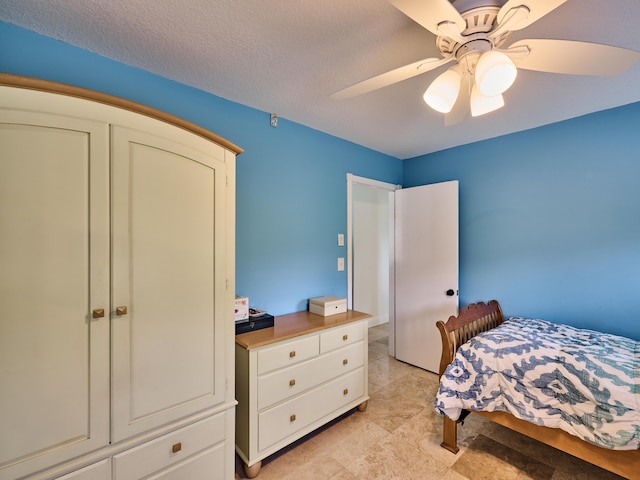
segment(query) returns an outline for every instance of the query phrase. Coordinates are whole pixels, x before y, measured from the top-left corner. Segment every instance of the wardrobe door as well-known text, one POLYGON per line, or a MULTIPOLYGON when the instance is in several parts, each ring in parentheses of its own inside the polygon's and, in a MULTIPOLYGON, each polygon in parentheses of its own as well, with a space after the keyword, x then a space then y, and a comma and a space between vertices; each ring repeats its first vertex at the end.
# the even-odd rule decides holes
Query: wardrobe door
POLYGON ((101 123, 39 113, 0 109, 0 479, 13 479, 109 444, 109 305, 108 126, 101 123))
POLYGON ((224 333, 225 301, 225 176, 224 149, 208 142, 205 149, 195 149, 197 136, 176 129, 170 139, 118 126, 112 126, 112 210, 113 274, 112 303, 116 312, 112 322, 113 381, 112 394, 113 409, 112 432, 114 441, 167 423, 198 411, 224 402, 225 371, 224 360, 226 339, 224 333))

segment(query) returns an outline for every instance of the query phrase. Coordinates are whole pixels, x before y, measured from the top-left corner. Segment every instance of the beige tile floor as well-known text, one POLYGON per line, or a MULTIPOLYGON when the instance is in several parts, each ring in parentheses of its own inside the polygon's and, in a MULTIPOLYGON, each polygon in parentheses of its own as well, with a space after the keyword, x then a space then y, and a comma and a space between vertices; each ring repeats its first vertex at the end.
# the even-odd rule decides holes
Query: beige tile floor
MULTIPOLYGON (((459 429, 460 452, 455 455, 441 448, 441 421, 431 405, 437 389, 437 375, 389 358, 387 324, 369 329, 369 402, 366 412, 351 411, 265 460, 257 480, 327 480, 381 479, 424 480, 436 479, 449 480, 613 480, 622 478, 473 415, 459 429)), ((238 458, 236 464, 236 479, 247 478, 238 458)))

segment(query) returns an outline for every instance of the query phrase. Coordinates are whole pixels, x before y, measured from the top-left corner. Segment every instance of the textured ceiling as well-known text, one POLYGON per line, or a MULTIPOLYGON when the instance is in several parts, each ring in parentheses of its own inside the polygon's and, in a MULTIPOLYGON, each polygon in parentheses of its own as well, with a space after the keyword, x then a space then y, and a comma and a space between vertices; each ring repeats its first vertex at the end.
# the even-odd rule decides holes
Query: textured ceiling
MULTIPOLYGON (((442 116, 423 104, 422 94, 427 86, 445 67, 358 97, 340 101, 327 98, 331 93, 380 73, 431 56, 438 56, 434 36, 382 0, 0 0, 0 19, 216 95, 294 121, 399 158, 408 158, 625 104, 640 101, 640 63, 616 77, 590 77, 550 74, 521 70, 513 87, 505 95, 504 109, 445 128, 442 116)), ((570 0, 528 28, 512 33, 507 44, 522 38, 555 38, 603 43, 640 51, 640 2, 636 0, 570 0)))

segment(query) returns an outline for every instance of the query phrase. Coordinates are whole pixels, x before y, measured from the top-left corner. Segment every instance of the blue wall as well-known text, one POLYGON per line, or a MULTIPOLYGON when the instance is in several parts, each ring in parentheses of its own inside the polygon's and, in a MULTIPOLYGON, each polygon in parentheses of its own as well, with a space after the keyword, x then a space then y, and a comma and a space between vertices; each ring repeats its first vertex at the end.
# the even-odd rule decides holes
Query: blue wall
POLYGON ((458 179, 460 187, 460 305, 495 298, 500 301, 506 314, 530 316, 626 335, 640 340, 640 171, 638 136, 640 129, 640 102, 630 105, 490 140, 463 146, 404 161, 404 187, 458 179))
POLYGON ((402 179, 402 162, 398 159, 370 150, 280 118, 278 128, 269 127, 269 114, 206 93, 14 26, 0 22, 0 71, 62 82, 122 97, 157 108, 207 128, 244 149, 237 162, 236 292, 250 297, 250 303, 277 315, 307 309, 307 298, 325 295, 346 296, 346 272, 337 272, 337 257, 346 257, 346 247, 337 247, 337 233, 346 233, 346 172, 399 185, 402 179))
POLYGON ((127 98, 168 112, 205 127, 245 149, 237 163, 237 292, 249 296, 252 304, 278 314, 306 309, 306 298, 321 295, 346 296, 346 273, 336 271, 336 257, 346 256, 346 248, 336 246, 336 233, 346 233, 346 172, 408 187, 454 179, 460 180, 460 305, 493 298, 500 299, 506 314, 533 316, 623 334, 640 340, 640 187, 640 159, 636 138, 640 123, 640 103, 602 112, 564 122, 403 161, 354 145, 281 118, 277 130, 269 126, 269 115, 10 25, 0 23, 0 70, 77 85, 127 98))

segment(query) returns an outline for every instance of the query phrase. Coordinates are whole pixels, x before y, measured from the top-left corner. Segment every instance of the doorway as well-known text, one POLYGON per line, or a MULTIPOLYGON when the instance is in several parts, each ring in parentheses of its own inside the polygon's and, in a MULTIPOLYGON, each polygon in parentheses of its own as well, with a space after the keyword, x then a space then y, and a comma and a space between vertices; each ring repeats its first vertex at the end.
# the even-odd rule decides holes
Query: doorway
POLYGON ((394 301, 394 217, 394 193, 400 186, 347 174, 347 256, 348 308, 363 311, 372 315, 369 322, 369 327, 389 323, 389 355, 395 356, 394 301))
POLYGON ((453 181, 404 189, 398 186, 348 174, 347 247, 348 308, 372 314, 370 327, 389 322, 389 356, 437 373, 439 366, 440 342, 435 323, 457 313, 458 305, 458 181, 453 181))

